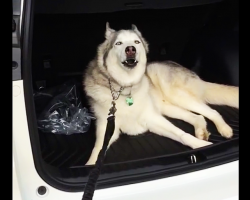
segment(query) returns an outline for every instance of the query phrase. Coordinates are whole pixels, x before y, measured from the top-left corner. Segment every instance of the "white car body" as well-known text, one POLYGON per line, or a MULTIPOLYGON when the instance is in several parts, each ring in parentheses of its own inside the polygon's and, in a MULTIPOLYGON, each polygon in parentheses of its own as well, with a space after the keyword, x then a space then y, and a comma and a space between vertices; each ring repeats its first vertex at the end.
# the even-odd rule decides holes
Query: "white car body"
MULTIPOLYGON (((206 169, 180 175, 156 180, 105 189, 96 190, 94 196, 94 200, 129 200, 137 200, 139 199, 150 200, 154 199, 159 200, 188 200, 238 200, 238 177, 238 161, 234 161, 229 163, 206 169)), ((23 80, 13 81, 13 200, 37 200, 41 199, 48 200, 70 200, 81 200, 83 193, 81 192, 70 193, 58 190, 47 184, 39 175, 36 170, 34 163, 31 147, 26 114, 23 87, 23 80), (38 193, 37 190, 39 186, 45 186, 47 189, 47 193, 41 197, 38 193)))

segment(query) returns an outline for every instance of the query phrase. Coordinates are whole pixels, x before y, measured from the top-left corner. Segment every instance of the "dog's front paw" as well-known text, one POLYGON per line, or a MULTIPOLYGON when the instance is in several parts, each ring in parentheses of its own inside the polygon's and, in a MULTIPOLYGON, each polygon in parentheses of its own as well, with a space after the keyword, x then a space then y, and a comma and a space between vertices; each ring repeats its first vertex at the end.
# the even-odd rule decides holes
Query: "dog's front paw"
POLYGON ((84 165, 90 166, 91 165, 95 165, 95 161, 93 160, 88 160, 88 162, 84 165))
POLYGON ((200 140, 195 142, 194 142, 191 147, 194 149, 203 147, 214 144, 211 142, 209 142, 204 140, 200 140))
POLYGON ((89 159, 85 165, 95 165, 96 160, 97 162, 98 155, 100 151, 100 148, 94 147, 92 151, 91 156, 90 155, 89 159))
POLYGON ((213 143, 203 140, 199 139, 195 137, 190 134, 186 133, 187 134, 183 134, 181 137, 181 140, 183 144, 188 146, 194 149, 210 145, 213 143))
POLYGON ((233 131, 231 127, 229 125, 225 124, 224 125, 218 128, 219 133, 224 137, 227 138, 231 138, 233 135, 233 131))

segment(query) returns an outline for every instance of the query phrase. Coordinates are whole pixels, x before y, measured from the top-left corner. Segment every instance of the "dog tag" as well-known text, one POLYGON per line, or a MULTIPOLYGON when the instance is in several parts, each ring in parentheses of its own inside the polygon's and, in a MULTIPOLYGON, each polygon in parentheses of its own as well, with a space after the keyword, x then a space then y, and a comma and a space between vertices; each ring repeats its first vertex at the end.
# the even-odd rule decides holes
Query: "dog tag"
POLYGON ((133 98, 131 97, 127 97, 126 99, 126 103, 130 106, 133 105, 133 98))

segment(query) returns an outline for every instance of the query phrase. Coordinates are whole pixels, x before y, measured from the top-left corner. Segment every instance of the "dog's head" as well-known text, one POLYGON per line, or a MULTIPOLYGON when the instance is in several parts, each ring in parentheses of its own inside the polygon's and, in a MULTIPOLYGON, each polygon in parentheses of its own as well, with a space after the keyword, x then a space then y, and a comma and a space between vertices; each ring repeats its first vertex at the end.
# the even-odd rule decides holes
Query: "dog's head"
POLYGON ((134 24, 131 30, 122 30, 116 31, 110 28, 107 21, 106 26, 105 38, 106 38, 105 42, 101 44, 98 48, 98 62, 99 66, 106 68, 109 74, 113 78, 119 83, 124 86, 132 85, 138 83, 145 72, 147 59, 146 55, 148 51, 148 44, 142 36, 140 32, 134 24))

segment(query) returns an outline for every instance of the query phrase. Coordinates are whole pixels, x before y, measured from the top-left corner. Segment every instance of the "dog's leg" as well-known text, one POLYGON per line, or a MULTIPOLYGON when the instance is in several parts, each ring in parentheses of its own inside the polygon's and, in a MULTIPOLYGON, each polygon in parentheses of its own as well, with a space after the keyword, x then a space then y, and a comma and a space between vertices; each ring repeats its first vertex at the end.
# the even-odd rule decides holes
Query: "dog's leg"
MULTIPOLYGON (((107 119, 103 119, 105 120, 98 120, 96 125, 97 125, 96 135, 96 139, 95 144, 90 157, 88 161, 85 165, 94 165, 97 159, 99 153, 102 148, 102 146, 104 141, 104 137, 106 129, 107 123, 107 119)), ((117 140, 119 136, 119 129, 117 125, 118 124, 116 124, 114 132, 109 142, 107 150, 109 148, 111 144, 117 140)))
POLYGON ((148 128, 150 131, 156 134, 164 136, 179 142, 190 147, 194 149, 212 144, 211 142, 208 142, 197 138, 188 133, 187 133, 175 126, 170 122, 162 116, 160 115, 154 114, 156 115, 151 115, 151 117, 146 120, 148 128))
POLYGON ((179 119, 189 123, 194 126, 195 132, 196 137, 200 139, 207 140, 208 140, 209 133, 208 132, 206 127, 207 125, 206 121, 202 115, 197 115, 188 111, 184 109, 168 103, 164 103, 161 109, 162 114, 167 116, 173 118, 179 119))
POLYGON ((209 106, 202 102, 200 102, 194 98, 188 95, 187 95, 182 96, 184 97, 174 101, 178 104, 177 105, 185 109, 198 113, 211 120, 216 126, 218 130, 221 135, 227 138, 231 138, 233 136, 233 132, 231 127, 227 124, 219 113, 215 110, 209 107, 209 106))

